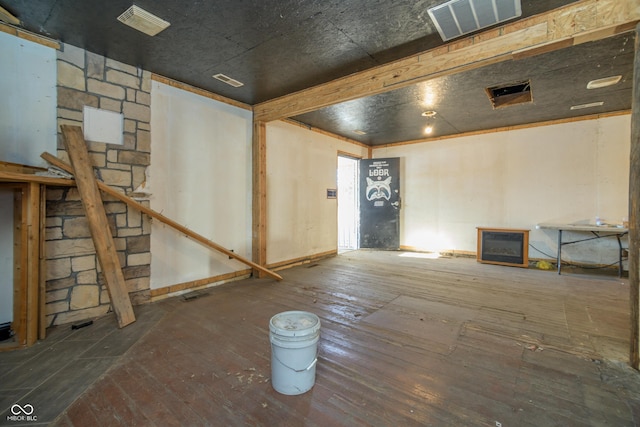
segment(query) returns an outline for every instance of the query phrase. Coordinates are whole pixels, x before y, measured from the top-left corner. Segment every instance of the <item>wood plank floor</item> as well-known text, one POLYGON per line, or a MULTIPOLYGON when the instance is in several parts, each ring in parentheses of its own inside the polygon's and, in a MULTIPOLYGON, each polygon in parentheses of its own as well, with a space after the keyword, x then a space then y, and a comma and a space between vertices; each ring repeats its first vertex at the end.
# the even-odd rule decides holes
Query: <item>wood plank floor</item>
MULTIPOLYGON (((205 290, 198 298, 187 301, 177 298, 145 307, 138 321, 151 317, 147 331, 51 424, 61 426, 147 425, 152 426, 277 426, 631 426, 640 425, 640 374, 628 367, 629 293, 627 281, 613 276, 571 274, 479 264, 466 258, 434 259, 404 256, 402 252, 357 251, 283 271, 283 282, 250 279, 205 290), (268 322, 272 315, 289 310, 311 311, 320 317, 322 325, 315 385, 309 392, 296 396, 285 396, 272 389, 268 322)), ((95 359, 110 349, 97 346, 92 349, 95 359)), ((44 409, 36 400, 30 401, 36 409, 44 409)), ((59 385, 51 389, 57 393, 64 388, 59 385)), ((102 318, 89 328, 99 328, 102 318)), ((110 334, 126 334, 127 328, 110 334)))

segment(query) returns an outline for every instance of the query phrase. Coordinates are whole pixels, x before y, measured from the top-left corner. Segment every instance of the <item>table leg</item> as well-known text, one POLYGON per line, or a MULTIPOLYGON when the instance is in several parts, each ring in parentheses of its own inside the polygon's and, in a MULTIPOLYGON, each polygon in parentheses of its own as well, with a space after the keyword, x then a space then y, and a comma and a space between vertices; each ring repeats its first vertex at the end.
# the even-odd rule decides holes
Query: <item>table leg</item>
POLYGON ((561 258, 562 238, 562 231, 560 228, 558 231, 557 257, 557 263, 558 273, 560 276, 561 272, 561 258))

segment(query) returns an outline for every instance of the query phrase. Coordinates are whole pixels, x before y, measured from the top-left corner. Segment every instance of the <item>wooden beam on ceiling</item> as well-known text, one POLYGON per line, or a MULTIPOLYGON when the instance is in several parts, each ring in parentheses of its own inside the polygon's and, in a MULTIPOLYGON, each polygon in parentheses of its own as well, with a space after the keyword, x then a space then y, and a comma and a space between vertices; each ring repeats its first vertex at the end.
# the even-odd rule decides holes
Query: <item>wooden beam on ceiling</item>
POLYGON ((0 20, 14 25, 20 25, 20 20, 8 11, 7 10, 0 6, 0 20))
POLYGON ((291 117, 343 102, 402 88, 435 78, 475 69, 495 63, 531 56, 601 39, 632 30, 640 18, 640 6, 637 0, 582 0, 537 16, 515 22, 400 60, 278 98, 254 105, 254 120, 267 122, 291 117))

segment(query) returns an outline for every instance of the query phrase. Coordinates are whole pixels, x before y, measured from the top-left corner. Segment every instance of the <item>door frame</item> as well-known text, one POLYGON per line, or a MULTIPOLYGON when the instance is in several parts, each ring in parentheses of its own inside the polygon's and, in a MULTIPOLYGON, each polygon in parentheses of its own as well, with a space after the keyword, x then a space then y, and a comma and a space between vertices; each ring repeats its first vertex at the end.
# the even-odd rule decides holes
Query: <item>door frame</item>
POLYGON ((360 226, 359 221, 360 217, 359 194, 359 163, 362 158, 349 153, 338 151, 337 156, 337 174, 336 178, 337 186, 337 245, 338 251, 343 250, 355 250, 359 249, 359 231, 360 226), (354 211, 353 223, 355 235, 353 247, 340 246, 341 224, 340 217, 340 202, 344 199, 343 184, 341 187, 339 178, 340 168, 339 163, 341 158, 354 161, 353 192, 352 196, 353 198, 354 211))
POLYGON ((34 182, 25 183, 21 182, 0 183, 0 188, 13 191, 14 196, 13 217, 13 314, 12 329, 15 335, 10 339, 0 343, 0 351, 29 346, 45 336, 45 277, 41 272, 45 271, 44 241, 45 193, 44 186, 34 182))

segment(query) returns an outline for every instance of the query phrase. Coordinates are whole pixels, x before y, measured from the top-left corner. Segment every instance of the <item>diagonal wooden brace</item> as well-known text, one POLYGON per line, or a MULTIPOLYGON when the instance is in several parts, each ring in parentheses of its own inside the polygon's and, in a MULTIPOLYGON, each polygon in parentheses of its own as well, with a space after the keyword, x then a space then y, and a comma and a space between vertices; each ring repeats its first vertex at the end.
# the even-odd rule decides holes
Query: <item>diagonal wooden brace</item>
MULTIPOLYGON (((169 226, 208 247, 214 249, 251 267, 256 270, 260 271, 279 281, 284 279, 280 275, 235 253, 221 246, 201 235, 149 208, 102 182, 97 181, 98 188, 102 191, 114 197, 132 207, 169 226)), ((54 166, 73 174, 73 169, 66 163, 54 156, 45 152, 40 156, 54 166)))
POLYGON ((136 320, 115 246, 110 230, 105 211, 84 138, 81 128, 76 126, 62 125, 61 129, 64 136, 64 142, 72 164, 72 172, 76 178, 76 183, 86 214, 90 231, 106 283, 112 307, 115 312, 120 329, 136 320))

